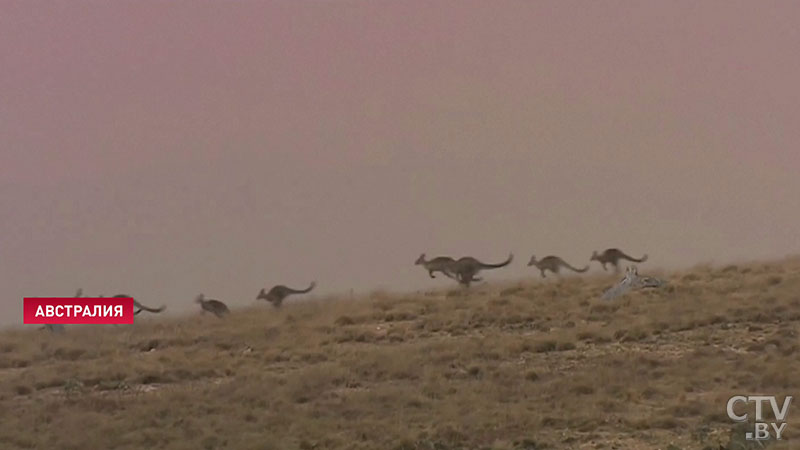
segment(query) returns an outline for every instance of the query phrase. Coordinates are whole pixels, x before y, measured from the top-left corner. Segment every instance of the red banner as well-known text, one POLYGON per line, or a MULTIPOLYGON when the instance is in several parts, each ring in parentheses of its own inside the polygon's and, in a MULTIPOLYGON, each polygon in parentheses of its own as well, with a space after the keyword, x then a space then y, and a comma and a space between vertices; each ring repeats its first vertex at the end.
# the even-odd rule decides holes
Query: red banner
POLYGON ((23 324, 132 324, 134 320, 134 311, 133 298, 127 297, 94 298, 82 297, 25 297, 23 308, 23 324))

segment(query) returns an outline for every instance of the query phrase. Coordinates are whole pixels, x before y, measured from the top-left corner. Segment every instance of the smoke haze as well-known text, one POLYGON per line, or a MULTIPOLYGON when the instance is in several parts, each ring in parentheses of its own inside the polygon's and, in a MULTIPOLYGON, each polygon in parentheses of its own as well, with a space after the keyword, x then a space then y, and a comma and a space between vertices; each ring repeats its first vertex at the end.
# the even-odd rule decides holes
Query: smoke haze
POLYGON ((448 285, 412 264, 419 254, 472 255, 493 263, 515 253, 511 267, 486 274, 488 280, 538 275, 524 265, 531 255, 558 254, 574 265, 585 265, 592 251, 617 246, 635 256, 649 253, 648 267, 676 267, 700 263, 778 257, 797 252, 800 211, 800 30, 800 5, 796 2, 632 2, 322 1, 210 2, 193 0, 165 2, 1 2, 0 9, 0 278, 6 294, 0 303, 0 325, 20 324, 23 297, 71 295, 80 286, 87 295, 128 293, 146 304, 166 304, 170 311, 189 310, 197 293, 224 300, 232 307, 252 304, 259 289, 279 283, 301 288, 316 279, 319 294, 377 289, 414 290, 448 285))

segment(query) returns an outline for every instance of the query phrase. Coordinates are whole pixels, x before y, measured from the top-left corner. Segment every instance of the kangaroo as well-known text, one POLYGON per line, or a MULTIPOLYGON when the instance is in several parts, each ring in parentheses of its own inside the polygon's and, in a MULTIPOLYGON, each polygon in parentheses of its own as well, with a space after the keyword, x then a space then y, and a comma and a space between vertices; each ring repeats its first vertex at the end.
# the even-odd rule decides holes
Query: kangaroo
POLYGON ((436 257, 430 260, 425 260, 426 254, 422 253, 415 263, 415 265, 421 265, 429 272, 430 278, 436 278, 433 272, 440 272, 450 278, 457 279, 450 271, 450 267, 456 262, 453 258, 446 256, 442 256, 436 257))
POLYGON ((513 259, 513 254, 510 254, 506 261, 495 264, 484 263, 472 257, 463 257, 459 259, 451 265, 450 271, 455 274, 459 283, 468 288, 472 281, 479 281, 482 279, 474 277, 482 270, 501 268, 511 263, 513 259))
POLYGON ((158 308, 154 308, 145 306, 136 301, 133 297, 123 294, 118 294, 112 297, 117 298, 133 298, 134 307, 139 309, 133 313, 137 315, 143 311, 147 311, 153 313, 159 313, 166 309, 165 304, 158 308))
POLYGON ((611 300, 624 294, 631 290, 634 290, 646 288, 656 288, 662 286, 667 283, 663 280, 657 278, 645 276, 640 276, 638 273, 638 269, 635 265, 627 267, 625 276, 615 285, 605 291, 601 298, 605 300, 611 300))
POLYGON ((203 314, 207 311, 215 315, 216 317, 221 318, 230 313, 229 308, 222 302, 218 300, 212 299, 205 299, 204 294, 201 293, 196 297, 195 301, 200 304, 202 309, 201 314, 203 314))
POLYGON ((565 267, 575 272, 582 273, 588 271, 590 265, 586 265, 583 269, 578 269, 565 262, 562 258, 553 255, 544 257, 540 260, 536 259, 535 255, 532 255, 528 265, 537 267, 540 271, 542 278, 545 278, 545 271, 549 270, 557 276, 561 267, 565 267))
POLYGON ((293 289, 283 285, 277 285, 271 288, 267 293, 263 287, 256 298, 256 300, 263 299, 271 303, 276 308, 280 307, 284 299, 289 296, 295 294, 304 294, 310 292, 316 286, 316 282, 312 281, 308 288, 301 290, 293 289))
MULTIPOLYGON (((65 328, 63 324, 44 324, 43 327, 40 327, 39 330, 47 330, 53 333, 57 334, 61 334, 65 332, 65 328)), ((78 288, 74 296, 75 298, 79 298, 83 296, 83 292, 82 288, 78 288)))
POLYGON ((641 257, 643 258, 636 259, 628 255, 616 248, 610 248, 600 253, 594 251, 589 261, 597 261, 601 263, 604 270, 607 270, 606 264, 610 263, 615 267, 615 271, 619 271, 619 265, 618 267, 619 260, 624 259, 633 262, 641 263, 646 261, 648 257, 647 253, 641 257))
POLYGON ((65 328, 63 324, 44 324, 44 326, 38 329, 41 330, 45 330, 45 329, 55 334, 62 334, 65 332, 65 328))

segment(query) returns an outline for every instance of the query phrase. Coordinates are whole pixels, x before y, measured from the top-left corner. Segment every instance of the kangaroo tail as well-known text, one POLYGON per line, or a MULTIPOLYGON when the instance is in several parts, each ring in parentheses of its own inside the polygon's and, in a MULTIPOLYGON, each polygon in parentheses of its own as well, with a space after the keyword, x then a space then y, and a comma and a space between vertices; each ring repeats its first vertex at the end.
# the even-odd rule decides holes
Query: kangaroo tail
POLYGON ((649 255, 645 254, 640 258, 638 259, 630 256, 626 254, 622 253, 622 256, 627 259, 633 262, 637 262, 639 263, 647 261, 649 255))
POLYGON ((153 313, 159 313, 166 309, 166 308, 165 304, 157 308, 148 307, 139 303, 135 300, 134 301, 134 306, 140 309, 134 314, 139 314, 142 310, 147 311, 153 313))
POLYGON ((315 285, 316 287, 316 282, 311 282, 308 288, 300 290, 293 289, 289 288, 290 291, 295 294, 300 294, 307 293, 314 289, 315 285))
POLYGON ((589 270, 589 265, 586 265, 584 268, 580 269, 576 268, 569 264, 565 262, 564 261, 564 265, 571 270, 572 270, 579 273, 583 273, 589 270))
POLYGON ((480 263, 482 268, 500 268, 506 266, 512 262, 513 260, 513 254, 509 254, 508 258, 503 262, 495 264, 481 263, 480 263))

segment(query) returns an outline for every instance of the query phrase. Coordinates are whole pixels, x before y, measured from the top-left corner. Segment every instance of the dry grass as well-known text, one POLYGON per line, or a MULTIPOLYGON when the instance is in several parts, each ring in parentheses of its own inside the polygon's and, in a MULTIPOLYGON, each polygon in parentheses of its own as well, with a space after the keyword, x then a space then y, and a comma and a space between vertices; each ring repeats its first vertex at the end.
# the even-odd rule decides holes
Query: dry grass
MULTIPOLYGON (((732 425, 725 413, 726 399, 735 394, 797 395, 800 384, 800 343, 796 334, 800 313, 800 258, 769 263, 722 267, 700 266, 682 273, 660 273, 671 282, 664 289, 633 293, 609 303, 598 300, 599 294, 617 278, 605 276, 574 277, 558 282, 479 285, 467 292, 459 289, 408 296, 375 295, 350 301, 323 300, 287 304, 280 311, 265 307, 235 311, 225 320, 207 317, 143 321, 132 327, 70 327, 63 337, 30 330, 0 333, 0 440, 4 448, 117 449, 537 449, 587 448, 626 449, 717 449, 726 444, 732 425)), ((784 448, 798 432, 790 412, 786 435, 789 441, 770 448, 784 448)))

